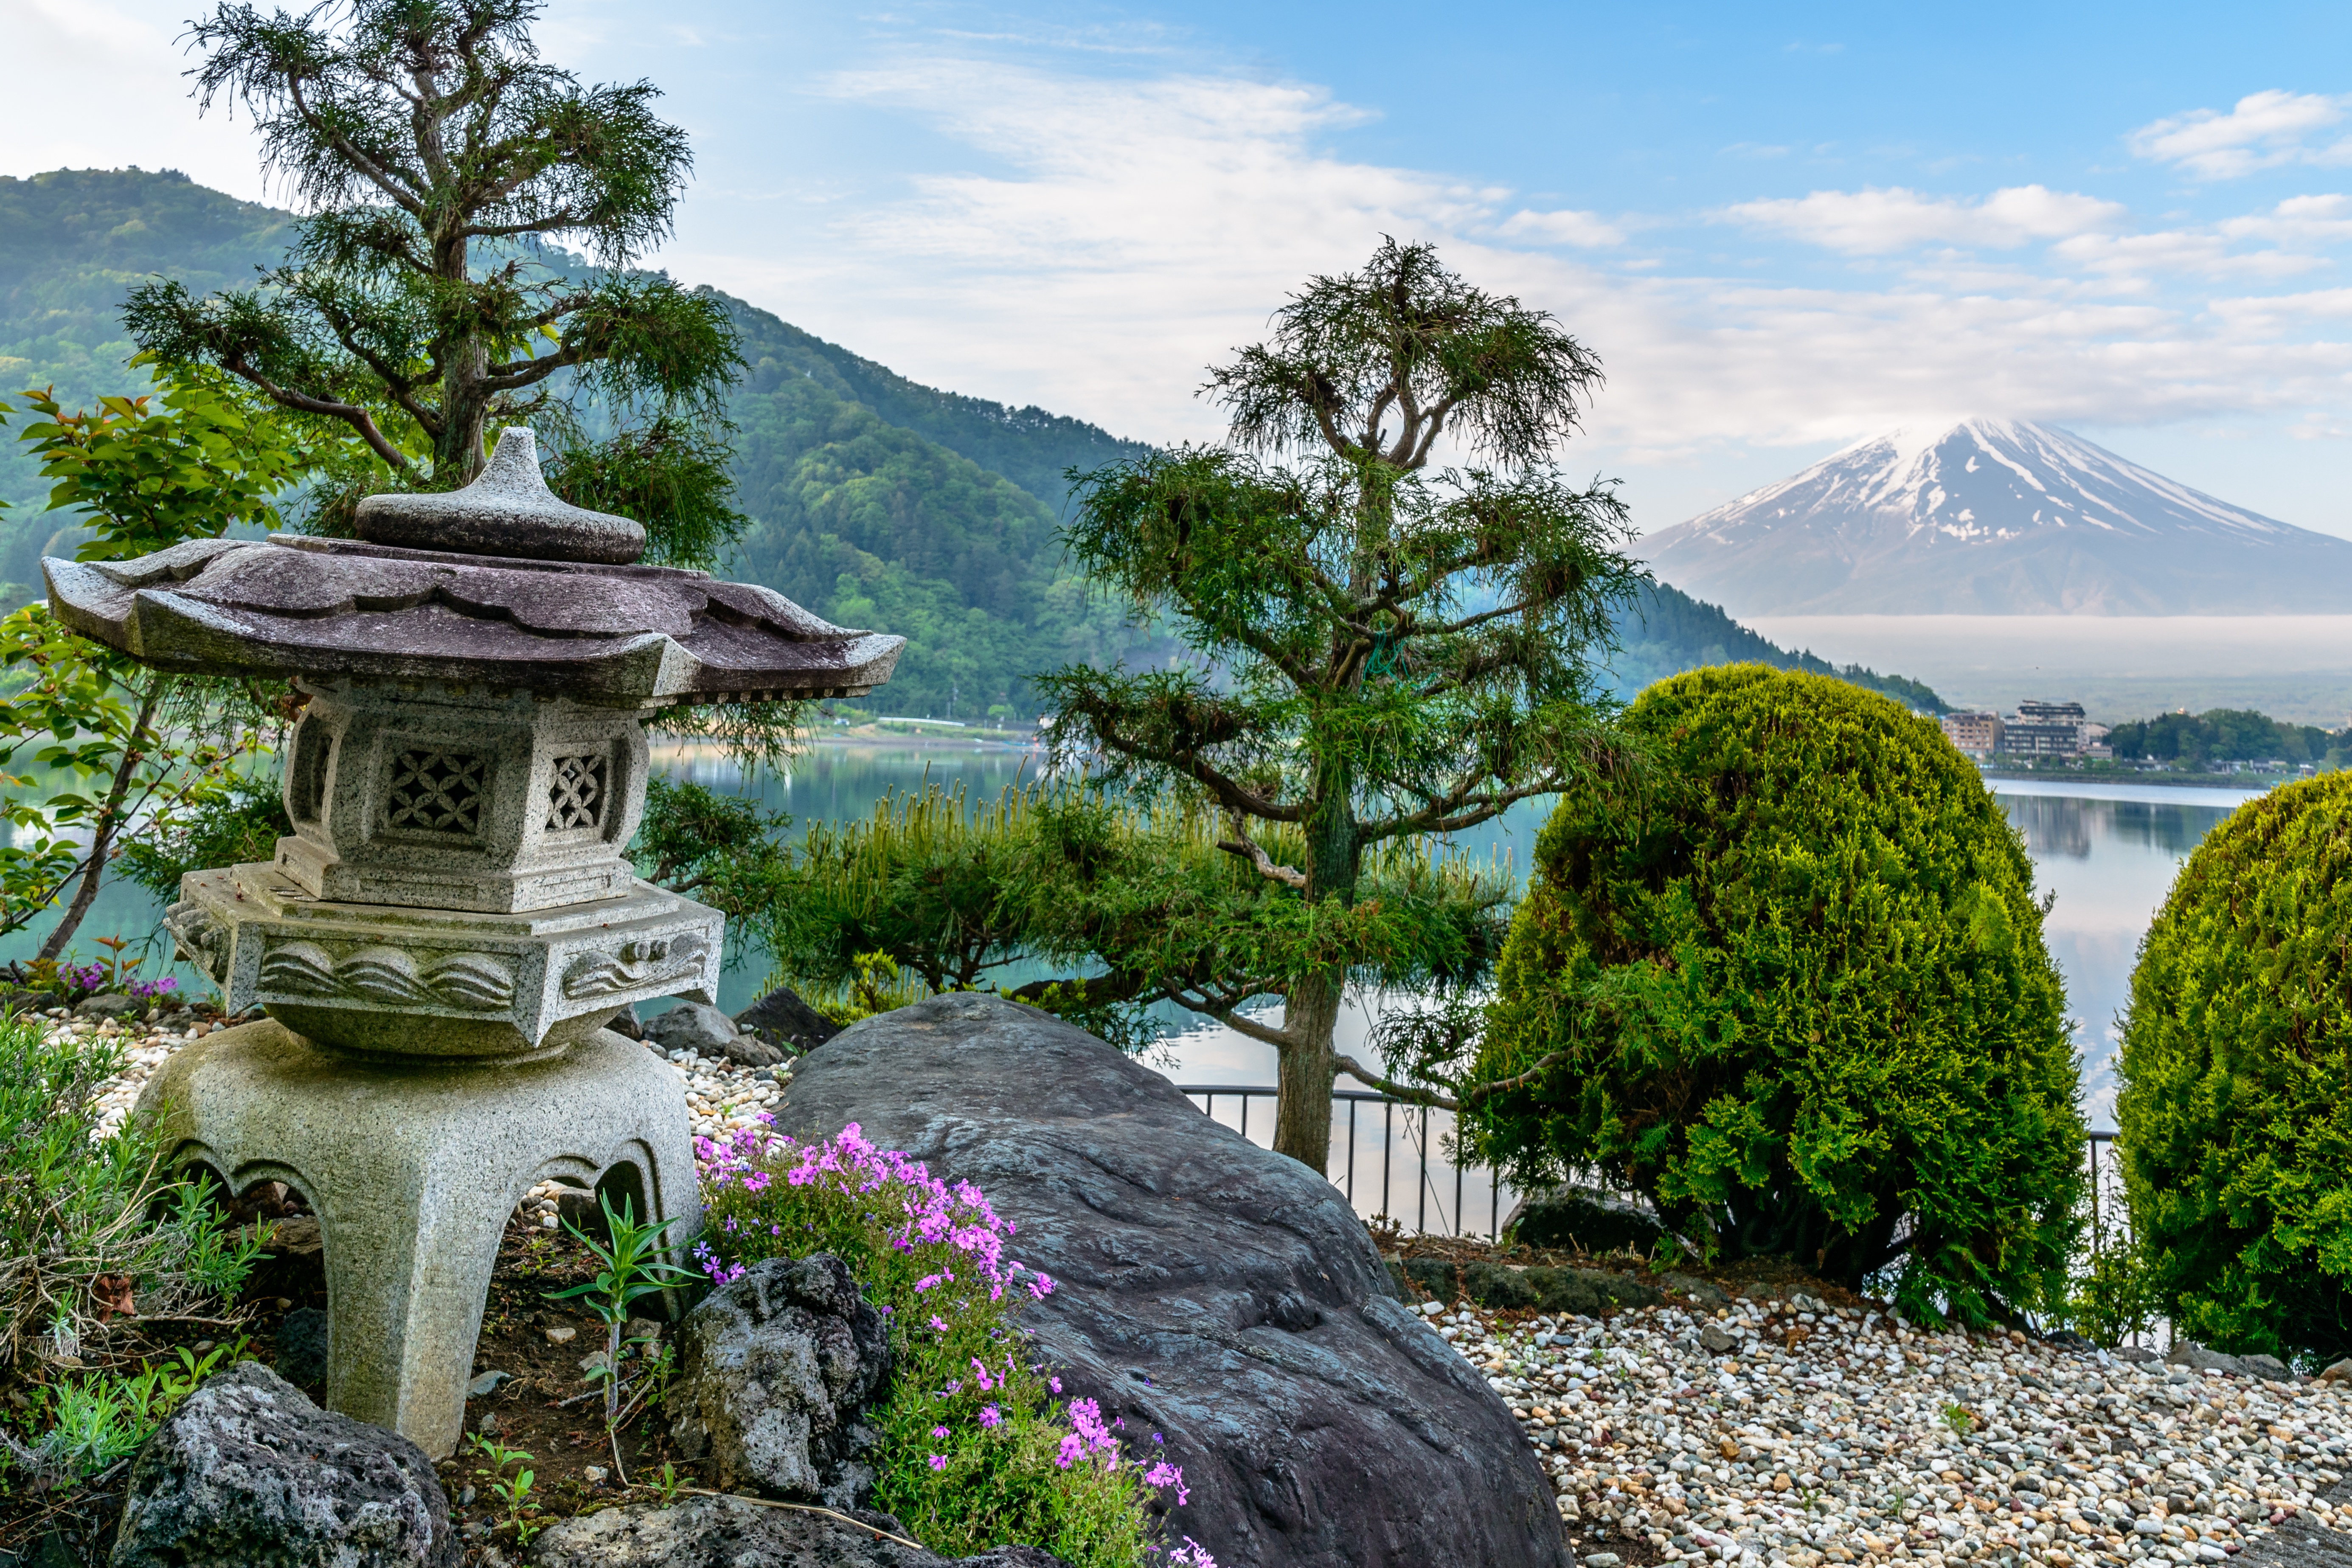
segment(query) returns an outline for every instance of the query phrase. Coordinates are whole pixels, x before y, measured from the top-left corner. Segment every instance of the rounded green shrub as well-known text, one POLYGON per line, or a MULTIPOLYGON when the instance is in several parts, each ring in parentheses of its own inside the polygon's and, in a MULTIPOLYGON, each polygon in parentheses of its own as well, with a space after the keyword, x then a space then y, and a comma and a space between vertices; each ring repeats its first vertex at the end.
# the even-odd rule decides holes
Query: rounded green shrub
POLYGON ((2136 1240, 2154 1300, 2180 1333, 2233 1352, 2336 1358, 2352 1352, 2352 776, 2339 773, 2286 786, 2239 807, 2190 856, 2143 942, 2125 1016, 2117 1103, 2118 1140, 2136 1240))
POLYGON ((1888 1273, 1903 1310, 1926 1321, 1982 1321, 2058 1301, 2076 1232, 2084 1128, 2060 977, 2046 950, 2026 850, 1978 774, 1930 721, 1843 681, 1750 665, 1696 670, 1650 686, 1625 715, 1652 770, 1646 797, 1629 806, 1600 795, 1566 797, 1539 837, 1534 882, 1514 919, 1475 1076, 1483 1082, 1533 1075, 1475 1103, 1471 1121, 1480 1149, 1528 1184, 1590 1169, 1652 1199, 1675 1232, 1719 1258, 1780 1254, 1850 1285, 1888 1273))

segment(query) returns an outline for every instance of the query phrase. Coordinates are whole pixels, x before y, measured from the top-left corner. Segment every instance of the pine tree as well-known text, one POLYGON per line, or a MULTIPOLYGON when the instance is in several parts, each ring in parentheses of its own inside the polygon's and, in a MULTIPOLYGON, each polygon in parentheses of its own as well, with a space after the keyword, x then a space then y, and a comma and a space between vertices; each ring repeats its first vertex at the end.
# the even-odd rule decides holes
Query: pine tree
MULTIPOLYGON (((1570 486, 1550 460, 1601 377, 1598 361, 1547 313, 1477 289, 1440 265, 1433 247, 1388 241, 1361 273, 1316 278, 1276 315, 1272 341, 1241 351, 1205 387, 1230 413, 1230 445, 1157 455, 1087 476, 1066 538, 1079 565, 1179 631, 1198 659, 1193 668, 1141 672, 1073 666, 1045 678, 1056 751, 1118 787, 1174 792, 1221 814, 1223 849, 1307 905, 1357 906, 1369 857, 1390 846, 1476 827, 1517 804, 1617 772, 1622 762, 1594 657, 1610 646, 1613 612, 1640 583, 1624 509, 1610 485, 1570 486), (1442 438, 1463 449, 1465 467, 1433 471, 1442 438), (1267 853, 1270 832, 1296 845, 1297 866, 1267 853)), ((1351 965, 1339 956, 1313 970, 1192 985, 1179 998, 1278 1051, 1277 1150, 1324 1169, 1335 1072, 1385 1082, 1332 1048, 1351 965), (1243 1015, 1244 1004, 1271 994, 1285 1003, 1279 1028, 1243 1015)))
POLYGON ((653 113, 658 91, 648 82, 589 87, 541 59, 530 34, 539 0, 359 0, 294 15, 225 4, 191 30, 205 58, 196 72, 198 101, 247 109, 263 138, 267 163, 310 211, 285 260, 250 287, 198 299, 170 280, 133 289, 124 317, 134 339, 167 363, 211 363, 239 376, 281 407, 345 436, 351 450, 314 525, 336 532, 359 495, 384 488, 446 489, 479 472, 494 426, 532 423, 560 453, 551 482, 574 500, 635 515, 649 528, 652 559, 706 563, 743 525, 731 505, 722 399, 740 364, 731 322, 716 299, 628 268, 669 231, 691 158, 684 132, 653 113), (581 247, 593 266, 578 267, 554 245, 581 247))

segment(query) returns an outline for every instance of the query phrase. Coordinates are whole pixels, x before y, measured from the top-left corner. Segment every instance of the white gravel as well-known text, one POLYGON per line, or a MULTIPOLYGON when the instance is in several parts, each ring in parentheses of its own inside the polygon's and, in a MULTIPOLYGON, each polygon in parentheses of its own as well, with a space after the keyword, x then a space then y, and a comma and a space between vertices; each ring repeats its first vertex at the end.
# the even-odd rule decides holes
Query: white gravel
MULTIPOLYGON (((2352 1395, 2344 1385, 2192 1373, 2025 1340, 1917 1332, 1874 1311, 1838 1310, 1799 1292, 1787 1301, 1736 1301, 1719 1311, 1667 1307, 1622 1311, 1607 1321, 1498 1314, 1468 1307, 1431 1319, 1513 1406, 1555 1483, 1563 1517, 1584 1530, 1643 1540, 1663 1558, 1811 1567, 1833 1563, 2221 1563, 2296 1514, 2331 1531, 2352 1527, 2324 1495, 2340 1480, 2352 1425, 2352 1395), (1712 1354, 1699 1338, 1709 1328, 1737 1342, 1712 1354)), ((1593 1552, 1588 1568, 1614 1568, 1615 1553, 1593 1552)))

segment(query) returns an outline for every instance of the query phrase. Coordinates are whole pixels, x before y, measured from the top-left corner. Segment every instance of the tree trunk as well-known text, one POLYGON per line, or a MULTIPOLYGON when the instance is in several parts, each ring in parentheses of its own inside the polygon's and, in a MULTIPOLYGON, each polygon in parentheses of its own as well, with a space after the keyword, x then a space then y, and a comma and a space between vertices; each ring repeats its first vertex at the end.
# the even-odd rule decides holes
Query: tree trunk
POLYGON ((95 900, 119 826, 120 812, 150 736, 152 723, 162 697, 174 678, 159 673, 151 679, 108 793, 94 822, 92 842, 73 899, 57 926, 44 942, 37 957, 48 960, 60 958, 95 900))
POLYGON ((1328 1174, 1334 1031, 1344 989, 1344 972, 1334 970, 1301 979, 1286 1000, 1284 1042, 1278 1048, 1277 1074, 1279 1092, 1274 1149, 1297 1160, 1319 1174, 1328 1174))

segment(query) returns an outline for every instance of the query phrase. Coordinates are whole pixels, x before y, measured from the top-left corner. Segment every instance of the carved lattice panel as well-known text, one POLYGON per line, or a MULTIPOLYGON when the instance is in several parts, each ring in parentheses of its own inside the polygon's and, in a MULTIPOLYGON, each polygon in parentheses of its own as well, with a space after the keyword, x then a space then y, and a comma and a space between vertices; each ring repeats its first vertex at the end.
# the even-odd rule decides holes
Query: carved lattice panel
POLYGON ((551 759, 546 831, 593 830, 601 826, 607 793, 607 759, 603 753, 560 754, 551 759))
POLYGON ((385 822, 393 829, 474 837, 479 834, 488 759, 480 754, 418 748, 400 752, 394 759, 386 797, 385 822))

